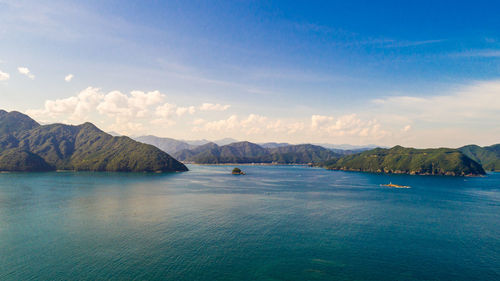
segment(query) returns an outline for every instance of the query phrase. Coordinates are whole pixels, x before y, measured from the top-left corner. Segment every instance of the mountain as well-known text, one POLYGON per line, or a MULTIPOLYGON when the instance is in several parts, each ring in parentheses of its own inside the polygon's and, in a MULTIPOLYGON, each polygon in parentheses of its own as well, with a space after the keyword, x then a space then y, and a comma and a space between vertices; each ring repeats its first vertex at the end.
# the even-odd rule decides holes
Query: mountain
POLYGON ((228 145, 229 144, 238 142, 238 140, 231 138, 222 138, 224 139, 214 140, 213 142, 220 146, 228 145))
POLYGON ((191 145, 183 141, 176 140, 171 138, 163 138, 150 135, 146 136, 142 136, 134 138, 134 140, 144 143, 156 146, 157 147, 167 153, 172 154, 178 151, 184 150, 187 149, 191 149, 195 147, 195 145, 191 145))
POLYGON ((40 126, 36 121, 25 115, 19 112, 14 111, 10 112, 7 112, 3 110, 0 110, 0 136, 7 134, 13 133, 19 131, 28 130, 40 126))
POLYGON ((381 146, 376 145, 372 144, 362 145, 339 144, 321 143, 315 143, 315 145, 318 145, 329 149, 338 150, 358 151, 359 152, 373 149, 381 146))
POLYGON ((259 143, 259 145, 265 148, 274 148, 288 146, 291 144, 287 143, 280 143, 272 142, 269 142, 265 143, 259 143))
POLYGON ((205 139, 197 140, 181 140, 184 142, 194 147, 194 146, 198 146, 207 144, 212 142, 220 146, 221 146, 233 143, 238 142, 238 141, 232 138, 224 138, 222 139, 217 140, 213 141, 210 141, 205 139))
POLYGON ((123 135, 114 131, 108 131, 110 132, 106 132, 109 134, 110 134, 110 135, 115 137, 116 136, 123 136, 123 135))
POLYGON ((205 139, 200 139, 202 140, 180 140, 190 145, 195 146, 206 145, 204 144, 210 143, 210 141, 205 139))
POLYGON ((273 162, 282 163, 318 163, 320 162, 338 158, 340 155, 328 149, 322 147, 310 144, 302 144, 298 145, 291 145, 278 147, 269 149, 273 159, 273 162))
POLYGON ((188 149, 180 151, 174 154, 176 158, 182 161, 191 162, 201 164, 243 163, 266 163, 289 164, 298 164, 317 163, 338 157, 339 155, 327 149, 317 146, 308 144, 304 145, 290 145, 282 147, 266 148, 251 142, 244 141, 222 146, 213 143, 209 143, 190 150, 188 149))
POLYGON ((500 144, 496 144, 491 146, 482 147, 475 145, 469 145, 462 147, 458 149, 466 155, 475 161, 481 164, 485 170, 496 171, 500 171, 500 144))
POLYGON ((337 160, 328 161, 323 164, 326 169, 353 171, 396 173, 418 175, 450 175, 454 176, 481 175, 486 174, 480 164, 468 157, 463 153, 458 150, 445 148, 433 149, 423 149, 405 148, 400 146, 396 146, 390 149, 378 148, 357 154, 345 156, 337 160))
POLYGON ((151 145, 143 144, 126 137, 114 137, 100 130, 91 123, 86 123, 76 126, 60 124, 41 125, 26 115, 18 112, 2 112, 0 114, 0 170, 7 171, 36 171, 59 170, 102 171, 166 172, 171 171, 187 171, 186 167, 166 153, 151 145))

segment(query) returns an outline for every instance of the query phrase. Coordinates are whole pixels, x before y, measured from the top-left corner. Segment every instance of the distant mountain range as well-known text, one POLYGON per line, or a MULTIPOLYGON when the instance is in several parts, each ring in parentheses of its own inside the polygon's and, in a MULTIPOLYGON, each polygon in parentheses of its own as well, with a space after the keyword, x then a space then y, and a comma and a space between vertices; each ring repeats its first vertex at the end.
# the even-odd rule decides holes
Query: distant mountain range
POLYGON ((374 145, 362 146, 325 144, 319 145, 308 144, 294 145, 286 143, 267 142, 269 143, 231 142, 235 139, 224 139, 216 143, 203 140, 190 143, 173 139, 150 136, 136 138, 136 140, 156 146, 172 155, 179 160, 187 163, 208 164, 237 163, 265 163, 288 164, 306 164, 311 163, 332 169, 415 174, 449 174, 460 175, 471 174, 475 175, 484 173, 484 170, 500 171, 500 144, 486 147, 481 147, 474 145, 465 146, 458 149, 449 149, 445 151, 438 149, 425 150, 397 147, 391 149, 378 147, 374 145), (375 155, 380 155, 384 153, 388 154, 382 158, 377 158, 379 162, 367 161, 375 159, 375 155), (469 160, 480 165, 482 171, 472 164, 469 160))
MULTIPOLYGON (((214 143, 221 146, 239 142, 232 138, 227 138, 211 141, 205 139, 188 141, 184 140, 178 140, 170 138, 153 136, 154 135, 148 135, 146 136, 133 137, 133 139, 144 143, 153 145, 172 155, 182 150, 189 149, 193 149, 197 147, 211 143, 214 143)), ((373 145, 363 146, 341 145, 324 144, 313 144, 317 146, 321 146, 341 155, 347 155, 372 149, 377 146, 373 145), (347 147, 344 149, 338 147, 340 147, 347 147)), ((286 143, 269 142, 265 143, 258 143, 256 144, 264 148, 274 148, 292 146, 292 144, 286 143)), ((114 132, 110 132, 110 134, 118 134, 114 132)))
POLYGON ((455 149, 442 148, 436 149, 423 149, 405 148, 400 146, 396 146, 390 149, 378 148, 360 153, 346 156, 339 159, 333 159, 322 164, 322 166, 328 169, 351 171, 358 171, 382 173, 390 173, 420 175, 440 175, 463 176, 472 176, 485 174, 484 170, 480 164, 467 156, 459 150, 455 149))
POLYGON ((191 149, 186 149, 173 154, 176 158, 182 161, 200 164, 244 163, 265 163, 288 164, 297 164, 318 163, 339 157, 340 155, 332 151, 322 147, 309 144, 299 145, 291 145, 268 148, 262 146, 254 143, 244 141, 221 146, 214 143, 210 143, 191 149))
POLYGON ((241 142, 228 138, 219 140, 215 143, 204 140, 186 141, 150 136, 136 137, 137 141, 125 136, 114 137, 100 130, 90 122, 76 126, 60 124, 41 125, 26 115, 15 111, 9 112, 0 109, 0 171, 47 171, 56 170, 162 172, 187 170, 186 166, 169 155, 169 153, 184 162, 205 164, 242 163, 312 164, 330 169, 356 171, 429 175, 483 175, 485 170, 500 171, 500 144, 484 147, 470 145, 455 149, 444 148, 434 149, 415 149, 398 146, 391 148, 378 148, 372 149, 368 147, 344 146, 304 144, 295 145, 271 142, 258 144, 245 141, 241 142))
POLYGON ((156 146, 157 147, 167 153, 172 154, 178 151, 186 149, 191 149, 196 147, 198 145, 193 145, 186 142, 177 140, 170 138, 162 138, 150 135, 146 136, 135 137, 134 140, 144 143, 156 146))
POLYGON ((186 166, 156 147, 138 142, 126 137, 114 137, 100 130, 91 123, 86 123, 76 126, 60 124, 41 125, 26 115, 18 112, 7 112, 0 109, 0 171, 39 171, 62 170, 95 171, 116 171, 153 172, 186 171, 186 166))
MULTIPOLYGON (((143 136, 133 137, 134 140, 144 143, 148 144, 153 145, 170 154, 173 154, 179 151, 187 149, 192 149, 198 146, 204 145, 212 142, 204 139, 200 140, 193 140, 189 141, 172 139, 173 138, 159 137, 151 135, 143 136)), ((230 138, 226 138, 214 141, 217 145, 224 145, 232 143, 237 142, 237 140, 230 138)))

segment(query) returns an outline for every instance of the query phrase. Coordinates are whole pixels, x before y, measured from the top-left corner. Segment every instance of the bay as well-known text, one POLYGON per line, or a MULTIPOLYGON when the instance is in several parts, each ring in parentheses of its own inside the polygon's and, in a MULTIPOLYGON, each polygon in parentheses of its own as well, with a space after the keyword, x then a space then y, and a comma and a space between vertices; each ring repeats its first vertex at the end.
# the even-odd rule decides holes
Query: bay
POLYGON ((302 166, 240 166, 247 174, 243 176, 231 175, 232 166, 204 166, 190 165, 190 172, 166 174, 69 172, 51 173, 0 173, 0 280, 355 280, 500 280, 500 173, 493 173, 478 178, 394 175, 333 171, 302 166), (387 188, 380 185, 390 183, 412 186, 408 189, 387 188))

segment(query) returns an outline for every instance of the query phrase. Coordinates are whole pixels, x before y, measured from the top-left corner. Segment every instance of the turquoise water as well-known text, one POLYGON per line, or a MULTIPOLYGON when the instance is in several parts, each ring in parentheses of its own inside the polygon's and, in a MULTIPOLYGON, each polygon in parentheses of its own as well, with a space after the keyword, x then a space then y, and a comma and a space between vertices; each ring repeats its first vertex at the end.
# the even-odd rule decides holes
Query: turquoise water
POLYGON ((66 173, 0 174, 0 280, 279 280, 500 280, 500 174, 494 173, 482 178, 475 178, 387 175, 334 171, 296 166, 243 166, 246 176, 232 176, 230 166, 190 166, 191 172, 168 174, 66 173), (379 186, 390 181, 397 184, 410 185, 412 189, 392 189, 379 186))

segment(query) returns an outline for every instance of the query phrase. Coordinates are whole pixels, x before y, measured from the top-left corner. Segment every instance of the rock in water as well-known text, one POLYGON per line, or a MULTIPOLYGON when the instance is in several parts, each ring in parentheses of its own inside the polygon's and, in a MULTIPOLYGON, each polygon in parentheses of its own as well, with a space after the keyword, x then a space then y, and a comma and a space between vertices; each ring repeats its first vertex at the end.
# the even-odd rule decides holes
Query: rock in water
POLYGON ((236 168, 233 169, 232 172, 233 175, 244 175, 245 173, 240 169, 236 167, 236 168))

